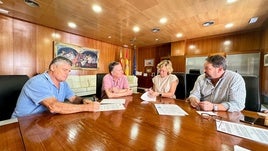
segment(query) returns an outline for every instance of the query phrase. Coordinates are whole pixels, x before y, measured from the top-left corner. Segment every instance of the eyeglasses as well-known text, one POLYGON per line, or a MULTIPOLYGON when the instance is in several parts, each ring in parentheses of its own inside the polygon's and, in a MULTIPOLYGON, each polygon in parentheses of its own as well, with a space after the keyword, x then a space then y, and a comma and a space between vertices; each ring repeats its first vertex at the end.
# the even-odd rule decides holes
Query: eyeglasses
POLYGON ((215 120, 222 120, 222 117, 216 115, 212 115, 208 113, 201 113, 201 116, 203 119, 212 120, 210 119, 215 120))
POLYGON ((217 121, 216 122, 217 129, 218 128, 220 128, 222 121, 222 117, 216 115, 212 115, 207 113, 202 113, 200 114, 202 118, 202 119, 209 120, 217 121))

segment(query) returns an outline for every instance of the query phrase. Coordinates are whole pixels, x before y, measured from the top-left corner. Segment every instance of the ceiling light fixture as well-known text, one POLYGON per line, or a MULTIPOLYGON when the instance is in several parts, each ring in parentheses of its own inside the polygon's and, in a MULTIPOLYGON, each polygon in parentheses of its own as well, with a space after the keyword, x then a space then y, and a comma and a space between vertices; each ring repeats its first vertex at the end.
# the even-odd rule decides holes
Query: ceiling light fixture
POLYGON ((167 18, 164 17, 159 20, 159 21, 161 24, 165 24, 167 22, 167 18))
POLYGON ((39 7, 39 4, 34 0, 24 0, 24 1, 28 6, 33 7, 39 7))
POLYGON ((8 14, 10 12, 8 10, 2 9, 0 7, 0 13, 4 14, 8 14))
POLYGON ((184 35, 181 33, 180 33, 176 34, 177 39, 178 38, 180 38, 184 35))
POLYGON ((230 3, 228 4, 236 2, 238 0, 227 0, 227 3, 230 3))
POLYGON ((0 0, 0 4, 2 4, 4 3, 0 0))
POLYGON ((206 22, 205 23, 204 21, 203 26, 206 27, 210 26, 214 24, 214 21, 208 21, 206 22))
POLYGON ((139 32, 140 30, 141 29, 137 26, 133 27, 133 29, 134 32, 139 32))
POLYGON ((103 10, 102 9, 99 5, 93 5, 92 8, 94 12, 99 13, 103 10))
POLYGON ((160 31, 160 28, 154 28, 150 30, 154 33, 156 33, 160 31))
POLYGON ((248 23, 251 24, 256 23, 258 19, 258 17, 252 17, 249 21, 248 23))
POLYGON ((231 23, 229 23, 225 25, 225 28, 230 28, 235 24, 231 23))
POLYGON ((71 22, 70 23, 69 21, 68 26, 72 28, 76 28, 77 26, 75 23, 71 22))

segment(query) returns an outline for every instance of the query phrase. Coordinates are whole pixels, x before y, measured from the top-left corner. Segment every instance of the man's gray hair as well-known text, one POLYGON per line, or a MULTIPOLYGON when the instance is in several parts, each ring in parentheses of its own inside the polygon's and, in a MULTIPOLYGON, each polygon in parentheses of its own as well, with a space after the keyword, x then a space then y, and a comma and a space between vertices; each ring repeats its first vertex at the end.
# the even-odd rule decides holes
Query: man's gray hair
POLYGON ((66 58, 62 56, 57 56, 59 57, 54 58, 51 62, 49 66, 49 68, 50 70, 52 65, 57 63, 60 62, 64 62, 68 63, 71 67, 72 65, 72 61, 67 58, 66 58))
POLYGON ((207 63, 208 62, 211 63, 213 67, 221 67, 225 70, 227 69, 227 65, 225 57, 221 55, 213 55, 206 58, 207 63))

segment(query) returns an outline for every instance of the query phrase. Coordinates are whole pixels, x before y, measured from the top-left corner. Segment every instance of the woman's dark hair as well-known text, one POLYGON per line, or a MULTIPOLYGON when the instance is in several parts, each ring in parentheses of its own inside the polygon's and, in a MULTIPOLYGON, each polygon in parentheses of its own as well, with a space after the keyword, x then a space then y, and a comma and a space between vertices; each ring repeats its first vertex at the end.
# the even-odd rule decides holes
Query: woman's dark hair
POLYGON ((220 55, 213 55, 206 58, 207 63, 208 62, 211 63, 213 67, 222 67, 225 71, 227 69, 227 65, 225 57, 220 55))
POLYGON ((115 62, 110 63, 109 66, 109 73, 111 73, 116 65, 119 65, 120 63, 115 61, 115 62))

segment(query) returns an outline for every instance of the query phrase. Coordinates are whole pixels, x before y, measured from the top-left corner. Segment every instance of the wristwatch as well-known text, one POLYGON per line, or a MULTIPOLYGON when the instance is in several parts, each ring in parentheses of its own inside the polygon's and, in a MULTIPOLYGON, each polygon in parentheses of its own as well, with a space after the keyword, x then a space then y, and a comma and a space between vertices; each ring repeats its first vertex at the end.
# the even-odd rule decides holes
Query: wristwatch
POLYGON ((162 93, 159 93, 159 96, 162 97, 162 93))
POLYGON ((213 111, 218 111, 218 106, 215 104, 213 104, 213 111))

